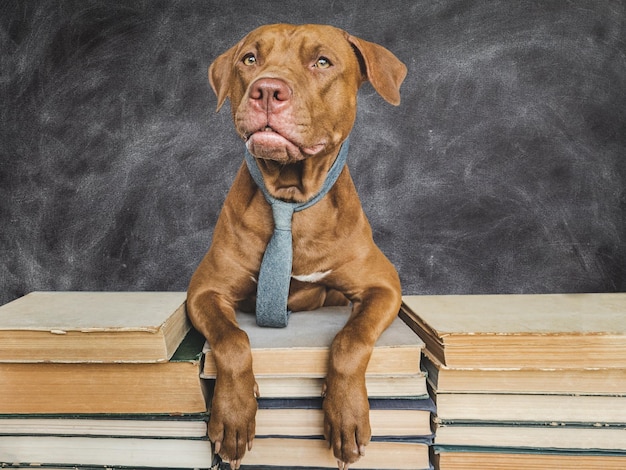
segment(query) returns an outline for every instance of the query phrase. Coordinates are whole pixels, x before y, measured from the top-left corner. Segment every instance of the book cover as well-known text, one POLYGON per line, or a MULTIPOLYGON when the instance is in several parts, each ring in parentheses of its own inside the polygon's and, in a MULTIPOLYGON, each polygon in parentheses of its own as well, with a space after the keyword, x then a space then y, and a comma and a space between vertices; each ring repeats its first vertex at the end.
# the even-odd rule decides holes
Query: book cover
POLYGON ((0 363, 0 388, 2 395, 0 402, 0 414, 88 414, 111 413, 141 413, 166 414, 203 412, 207 410, 204 392, 205 385, 199 376, 204 338, 193 328, 167 363, 0 363))
MULTIPOLYGON (((423 372, 418 374, 394 375, 366 375, 366 384, 368 396, 372 398, 383 398, 387 397, 398 398, 429 398, 426 383, 426 376, 423 372)), ((267 398, 313 398, 321 395, 324 378, 319 377, 277 376, 257 375, 255 377, 262 397, 267 398)))
MULTIPOLYGON (((244 468, 257 468, 265 466, 288 468, 297 468, 304 467, 337 469, 337 462, 325 439, 256 438, 252 450, 246 453, 243 463, 244 468)), ((365 469, 426 470, 431 469, 428 444, 399 442, 372 441, 366 448, 364 457, 350 465, 350 469, 365 469)))
MULTIPOLYGON (((336 334, 345 324, 351 312, 350 307, 324 307, 310 312, 295 312, 291 314, 287 328, 264 328, 257 326, 254 314, 237 312, 238 325, 248 334, 252 350, 254 375, 266 375, 324 377, 327 371, 329 348, 336 334)), ((374 349, 366 373, 394 375, 420 373, 421 352, 424 344, 398 317, 381 336, 374 349)), ((203 375, 208 378, 214 378, 216 373, 215 364, 209 345, 206 345, 203 375)))
MULTIPOLYGON (((304 437, 323 436, 324 422, 322 407, 322 398, 310 399, 271 399, 259 398, 256 419, 256 436, 273 437, 304 437)), ((435 410, 432 400, 428 399, 370 399, 370 422, 373 439, 386 440, 399 438, 407 440, 432 437, 431 424, 431 415, 435 410)))
POLYGON ((454 394, 437 393, 435 400, 437 405, 437 423, 477 423, 486 422, 490 423, 531 424, 551 424, 551 423, 594 426, 619 425, 626 428, 626 396, 606 396, 519 394, 510 393, 504 394, 472 393, 454 394))
POLYGON ((209 468, 213 460, 213 454, 211 444, 208 440, 147 438, 75 437, 41 436, 0 436, 0 466, 12 466, 16 463, 35 467, 66 466, 105 466, 109 468, 114 466, 136 468, 144 467, 163 468, 209 468))
POLYGON ((186 292, 33 292, 0 307, 0 362, 164 362, 169 360, 191 326, 186 315, 185 306, 186 292))
POLYGON ((426 350, 422 358, 422 364, 427 376, 427 381, 437 393, 521 393, 600 395, 626 395, 626 369, 599 368, 585 369, 527 369, 454 368, 445 366, 426 350))
POLYGON ((426 343, 426 349, 445 366, 463 368, 626 368, 626 293, 612 294, 572 294, 404 296, 400 315, 426 343))
POLYGON ((626 456, 626 441, 624 437, 626 430, 620 426, 613 427, 581 426, 533 426, 481 424, 475 425, 442 425, 437 428, 435 439, 435 449, 456 447, 461 448, 470 447, 481 448, 494 452, 513 449, 524 450, 528 452, 568 452, 572 451, 584 453, 605 452, 626 456))
POLYGON ((51 414, 33 415, 0 415, 0 435, 9 436, 35 436, 40 435, 68 437, 72 436, 95 437, 140 437, 194 439, 205 439, 207 434, 208 411, 190 414, 113 414, 55 415, 51 414))
POLYGON ((522 449, 495 449, 467 447, 451 447, 441 446, 436 448, 434 457, 438 470, 501 470, 558 469, 609 470, 623 470, 626 466, 626 455, 613 454, 608 452, 599 452, 572 451, 568 452, 548 451, 533 452, 522 449))

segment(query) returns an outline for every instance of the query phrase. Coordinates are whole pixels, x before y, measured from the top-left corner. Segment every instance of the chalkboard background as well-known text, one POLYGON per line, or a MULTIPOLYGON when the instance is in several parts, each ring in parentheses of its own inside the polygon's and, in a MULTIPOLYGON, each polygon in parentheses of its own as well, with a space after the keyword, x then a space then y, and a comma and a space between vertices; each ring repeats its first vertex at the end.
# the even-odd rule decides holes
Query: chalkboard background
POLYGON ((595 292, 626 290, 626 2, 617 1, 305 1, 37 1, 0 2, 0 298, 2 304, 32 290, 183 290, 211 241, 212 231, 227 190, 242 159, 243 147, 233 130, 228 109, 215 113, 216 100, 207 82, 207 68, 213 59, 258 25, 277 22, 332 24, 392 50, 410 68, 399 108, 386 104, 367 83, 361 90, 358 117, 352 137, 349 165, 379 245, 400 271, 405 294, 595 292))

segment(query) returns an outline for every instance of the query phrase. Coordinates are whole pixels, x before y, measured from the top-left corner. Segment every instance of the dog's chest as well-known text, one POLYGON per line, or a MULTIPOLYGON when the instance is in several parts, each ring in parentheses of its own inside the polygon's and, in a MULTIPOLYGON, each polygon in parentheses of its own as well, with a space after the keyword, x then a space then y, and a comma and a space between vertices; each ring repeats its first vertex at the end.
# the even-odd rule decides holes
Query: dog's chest
POLYGON ((330 269, 325 271, 319 271, 308 274, 302 274, 300 275, 292 274, 292 278, 302 282, 311 283, 316 283, 322 280, 332 272, 330 269))

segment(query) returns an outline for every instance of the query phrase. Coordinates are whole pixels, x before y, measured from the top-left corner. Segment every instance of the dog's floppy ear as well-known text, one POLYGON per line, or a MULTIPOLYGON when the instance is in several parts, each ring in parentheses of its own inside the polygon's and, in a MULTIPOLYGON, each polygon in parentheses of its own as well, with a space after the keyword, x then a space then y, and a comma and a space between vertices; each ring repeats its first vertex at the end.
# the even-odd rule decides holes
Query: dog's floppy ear
POLYGON ((370 82, 376 91, 387 101, 396 106, 400 104, 400 96, 399 89, 407 73, 407 68, 395 55, 385 48, 377 44, 352 36, 348 34, 347 38, 353 47, 356 53, 362 68, 362 73, 370 82))
POLYGON ((237 44, 224 53, 217 57, 208 70, 208 76, 210 84, 214 91, 217 97, 217 112, 221 108, 225 101, 230 95, 230 85, 232 82, 232 77, 235 57, 239 50, 240 44, 237 44))

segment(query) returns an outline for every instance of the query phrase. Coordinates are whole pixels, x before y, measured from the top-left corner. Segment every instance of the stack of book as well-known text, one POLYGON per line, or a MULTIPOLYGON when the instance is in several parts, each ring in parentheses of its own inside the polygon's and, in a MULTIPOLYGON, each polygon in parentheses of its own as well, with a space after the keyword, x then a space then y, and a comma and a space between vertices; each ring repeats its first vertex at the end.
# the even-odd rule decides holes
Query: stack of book
POLYGON ((185 293, 151 293, 35 292, 0 307, 0 466, 77 467, 129 467, 210 468, 214 457, 206 436, 208 415, 200 372, 201 351, 204 339, 191 328, 185 313, 185 293))
MULTIPOLYGON (((311 312, 295 312, 291 314, 288 327, 283 329, 257 327, 254 314, 237 313, 238 324, 248 333, 252 350, 254 372, 260 392, 256 422, 256 436, 252 450, 246 453, 242 463, 246 468, 271 467, 296 468, 337 468, 337 462, 323 437, 322 386, 327 370, 329 347, 334 337, 346 322, 350 314, 349 307, 327 307, 311 312)), ((431 419, 433 404, 427 393, 425 376, 419 367, 423 343, 399 318, 380 337, 372 354, 366 374, 366 384, 370 401, 370 417, 372 440, 366 448, 365 455, 350 468, 425 470, 429 468, 429 447, 432 442, 431 419)), ((216 376, 215 361, 207 344, 202 377, 213 380, 216 376)))
POLYGON ((426 343, 423 361, 436 407, 435 464, 439 469, 538 469, 543 468, 626 469, 626 294, 546 294, 542 295, 404 296, 401 316, 426 343))

